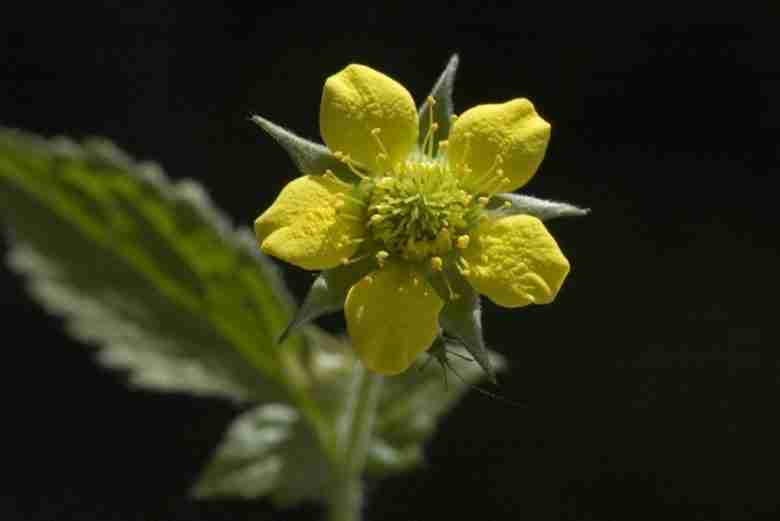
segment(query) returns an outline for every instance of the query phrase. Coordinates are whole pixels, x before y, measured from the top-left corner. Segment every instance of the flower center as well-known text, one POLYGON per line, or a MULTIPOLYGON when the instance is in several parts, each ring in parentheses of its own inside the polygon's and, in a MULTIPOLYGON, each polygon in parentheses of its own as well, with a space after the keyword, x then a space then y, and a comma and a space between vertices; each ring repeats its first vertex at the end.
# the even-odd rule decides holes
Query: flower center
POLYGON ((462 246, 468 239, 463 237, 478 220, 481 207, 468 192, 461 187, 458 179, 450 170, 445 161, 430 160, 427 156, 408 160, 398 166, 395 172, 377 179, 369 200, 368 215, 368 227, 373 238, 385 247, 389 255, 396 254, 407 260, 417 261, 430 257, 443 255, 452 250, 453 244, 462 246))

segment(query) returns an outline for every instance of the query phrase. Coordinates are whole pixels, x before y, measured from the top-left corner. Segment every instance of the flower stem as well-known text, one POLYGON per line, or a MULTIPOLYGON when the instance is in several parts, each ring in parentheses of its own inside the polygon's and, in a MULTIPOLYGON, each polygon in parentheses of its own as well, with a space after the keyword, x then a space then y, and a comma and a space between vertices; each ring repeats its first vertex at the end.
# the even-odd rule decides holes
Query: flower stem
POLYGON ((345 409, 338 426, 339 454, 336 472, 336 478, 329 493, 329 521, 360 521, 363 502, 363 489, 361 479, 366 461, 382 384, 382 377, 365 369, 358 360, 353 367, 352 379, 345 409))

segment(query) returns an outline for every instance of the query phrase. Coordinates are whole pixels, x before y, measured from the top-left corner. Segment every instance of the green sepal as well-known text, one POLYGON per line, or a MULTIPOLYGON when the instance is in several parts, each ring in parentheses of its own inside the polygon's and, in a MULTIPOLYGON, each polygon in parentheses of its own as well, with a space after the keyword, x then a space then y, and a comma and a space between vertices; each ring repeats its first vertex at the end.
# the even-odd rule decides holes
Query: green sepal
POLYGON ((280 344, 285 341, 289 335, 303 325, 325 314, 337 311, 343 308, 348 293, 351 287, 364 276, 376 268, 376 261, 371 255, 359 261, 321 272, 310 288, 303 302, 286 328, 280 336, 279 340, 280 344))
POLYGON ((488 212, 496 214, 500 216, 521 214, 534 216, 543 221, 563 217, 579 217, 584 216, 590 213, 590 209, 580 208, 569 203, 546 200, 526 195, 511 193, 499 193, 494 196, 490 204, 487 208, 488 212), (506 202, 511 203, 507 208, 502 204, 506 202))
POLYGON ((479 295, 457 269, 451 259, 447 259, 444 270, 440 272, 430 272, 427 279, 445 303, 439 315, 439 324, 445 332, 459 340, 481 368, 485 371, 488 378, 492 383, 496 383, 495 371, 491 363, 484 341, 481 322, 481 307, 479 295))
POLYGON ((299 171, 305 175, 322 175, 329 170, 343 180, 356 184, 360 179, 341 161, 334 156, 327 147, 303 138, 257 115, 253 115, 250 120, 258 125, 280 145, 284 148, 299 171))
MULTIPOLYGON (((430 94, 435 101, 433 109, 434 120, 438 125, 433 144, 434 157, 437 154, 439 141, 448 139, 451 123, 451 118, 454 113, 454 108, 452 96, 456 72, 459 62, 458 54, 454 54, 450 59, 447 65, 435 84, 430 94)), ((418 143, 421 148, 430 125, 430 114, 431 108, 427 98, 419 108, 419 127, 418 143)))

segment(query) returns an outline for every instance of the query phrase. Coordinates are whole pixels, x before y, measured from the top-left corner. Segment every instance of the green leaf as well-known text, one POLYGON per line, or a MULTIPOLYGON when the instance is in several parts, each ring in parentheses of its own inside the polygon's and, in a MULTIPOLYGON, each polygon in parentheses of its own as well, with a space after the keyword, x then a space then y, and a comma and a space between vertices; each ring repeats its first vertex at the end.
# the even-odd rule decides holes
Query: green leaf
POLYGON ((21 132, 0 129, 0 217, 11 226, 10 266, 26 277, 31 294, 50 312, 66 317, 67 329, 78 339, 100 346, 99 360, 107 366, 129 370, 130 383, 159 390, 223 396, 239 400, 281 400, 287 396, 294 353, 304 345, 300 337, 292 337, 286 346, 278 346, 275 340, 290 318, 292 304, 270 263, 258 253, 250 231, 234 231, 225 217, 215 209, 200 186, 191 181, 170 182, 156 165, 136 163, 105 140, 90 140, 79 146, 64 139, 48 141, 21 132))
POLYGON ((197 498, 240 497, 248 499, 268 495, 280 507, 288 506, 303 500, 321 500, 331 478, 331 466, 317 449, 316 440, 308 426, 293 408, 280 404, 267 404, 240 415, 232 424, 192 492, 197 498))
POLYGON ((456 72, 459 62, 458 54, 454 54, 451 58, 435 84, 429 96, 436 101, 432 107, 427 97, 418 110, 419 118, 419 125, 418 144, 422 146, 430 127, 431 113, 438 126, 433 143, 433 150, 436 155, 439 141, 448 139, 454 107, 452 97, 456 72))
MULTIPOLYGON (((461 347, 447 344, 447 351, 456 354, 448 359, 451 370, 456 373, 456 378, 449 378, 445 385, 443 369, 436 364, 427 362, 418 369, 413 368, 395 377, 386 378, 377 417, 374 440, 370 450, 367 471, 371 474, 377 476, 399 473, 410 469, 423 461, 423 445, 433 435, 441 417, 449 411, 472 385, 478 383, 486 374, 477 363, 468 360, 468 353, 461 347)), ((503 359, 497 354, 489 352, 491 367, 501 370, 505 365, 503 359)))
MULTIPOLYGON (((251 498, 270 494, 275 503, 284 506, 301 499, 320 500, 328 493, 329 484, 336 482, 337 477, 329 459, 313 449, 313 431, 292 408, 272 403, 237 417, 193 490, 193 494, 202 498, 237 497, 251 498)), ((376 427, 371 441, 365 470, 367 475, 377 477, 400 473, 412 469, 423 461, 424 443, 429 440, 442 416, 454 406, 470 385, 477 382, 486 375, 477 364, 455 356, 450 359, 451 368, 459 375, 446 383, 441 368, 434 364, 423 364, 426 354, 420 357, 420 369, 412 368, 401 375, 384 378, 376 420, 376 427)), ((313 377, 314 386, 311 391, 317 402, 317 409, 333 421, 344 413, 350 396, 354 355, 346 342, 314 329, 317 348, 309 351, 306 365, 313 377)), ((468 352, 458 346, 448 345, 447 350, 466 357, 468 352)), ((504 364, 498 355, 490 354, 493 367, 501 368, 504 364)))

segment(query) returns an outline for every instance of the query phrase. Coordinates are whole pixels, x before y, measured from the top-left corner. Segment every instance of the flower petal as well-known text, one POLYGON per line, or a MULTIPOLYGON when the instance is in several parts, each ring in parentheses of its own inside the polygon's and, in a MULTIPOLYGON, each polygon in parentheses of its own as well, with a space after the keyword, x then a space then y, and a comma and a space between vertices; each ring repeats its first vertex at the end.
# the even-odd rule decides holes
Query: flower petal
POLYGON ((503 192, 511 192, 527 183, 535 173, 544 156, 550 135, 550 125, 536 113, 533 105, 529 100, 522 98, 499 104, 480 105, 470 109, 457 118, 452 128, 449 139, 450 164, 455 168, 465 162, 473 172, 470 177, 473 181, 470 187, 467 180, 466 186, 474 191, 487 192, 490 186, 486 184, 485 175, 495 164, 496 157, 500 155, 503 161, 501 167, 510 183, 500 186, 495 182, 492 187, 503 192))
POLYGON ((468 261, 470 273, 466 276, 476 290, 490 298, 496 304, 507 307, 519 307, 534 303, 541 304, 553 302, 570 268, 569 264, 553 238, 539 219, 526 215, 515 215, 492 220, 484 220, 476 230, 470 246, 464 252, 464 258, 468 261))
POLYGON ((412 97, 404 87, 389 77, 366 66, 353 64, 327 79, 323 91, 320 112, 320 127, 322 138, 332 152, 343 152, 373 172, 386 170, 404 158, 416 142, 418 131, 417 112, 412 97), (389 161, 377 161, 377 155, 384 152, 377 141, 378 137, 389 156, 389 161), (380 135, 372 136, 372 129, 380 128, 380 135))
POLYGON ((256 219, 254 226, 258 242, 263 252, 308 270, 323 270, 338 266, 343 258, 350 258, 356 251, 359 245, 349 240, 365 235, 362 221, 349 219, 349 209, 353 215, 358 215, 363 209, 345 207, 341 214, 337 210, 342 203, 341 194, 350 189, 326 177, 309 175, 297 178, 285 186, 272 206, 256 219))
POLYGON ((345 308, 348 330, 354 347, 365 366, 375 372, 388 375, 402 372, 412 364, 418 355, 429 348, 439 331, 438 318, 443 302, 425 280, 400 263, 389 263, 386 267, 365 277, 351 288, 346 301, 345 308))

